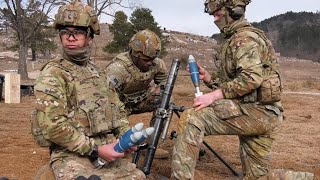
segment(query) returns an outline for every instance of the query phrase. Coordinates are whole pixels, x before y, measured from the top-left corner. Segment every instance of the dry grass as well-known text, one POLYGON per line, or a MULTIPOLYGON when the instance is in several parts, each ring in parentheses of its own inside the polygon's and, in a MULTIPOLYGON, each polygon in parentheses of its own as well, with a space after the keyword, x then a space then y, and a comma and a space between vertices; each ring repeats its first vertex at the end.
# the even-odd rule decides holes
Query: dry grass
POLYGON ((285 91, 309 91, 313 92, 320 91, 320 74, 319 76, 320 68, 320 64, 318 63, 313 62, 304 60, 299 60, 292 58, 291 59, 282 57, 281 56, 280 61, 281 72, 283 79, 283 86, 285 91))

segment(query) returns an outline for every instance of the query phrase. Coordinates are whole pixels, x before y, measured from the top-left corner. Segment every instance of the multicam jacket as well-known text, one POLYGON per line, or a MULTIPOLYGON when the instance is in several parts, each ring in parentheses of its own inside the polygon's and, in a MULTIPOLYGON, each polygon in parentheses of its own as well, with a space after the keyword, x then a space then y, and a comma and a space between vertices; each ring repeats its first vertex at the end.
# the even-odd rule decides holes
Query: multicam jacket
POLYGON ((154 59, 154 66, 147 72, 141 72, 133 63, 130 57, 128 52, 120 54, 112 60, 112 62, 106 67, 105 71, 108 75, 115 86, 119 92, 120 99, 125 103, 127 107, 134 106, 135 104, 140 102, 147 98, 152 92, 154 85, 160 86, 165 85, 167 76, 167 72, 166 67, 164 61, 158 58, 154 59))
POLYGON ((45 139, 49 140, 55 147, 51 155, 52 161, 56 158, 67 156, 71 152, 83 155, 88 155, 92 150, 93 144, 105 144, 105 138, 111 134, 119 136, 128 129, 128 121, 124 109, 124 104, 118 98, 117 94, 111 87, 108 80, 105 79, 105 75, 101 75, 93 64, 89 62, 86 66, 79 66, 69 61, 62 59, 55 59, 44 66, 40 75, 36 82, 35 90, 37 109, 37 118, 42 133, 45 139))
POLYGON ((209 87, 217 86, 221 88, 226 99, 235 99, 245 103, 256 102, 262 102, 268 104, 272 104, 276 103, 280 104, 281 86, 278 63, 276 60, 276 56, 270 41, 265 36, 263 32, 251 26, 246 20, 242 20, 231 25, 224 33, 227 38, 223 45, 221 47, 221 53, 219 58, 220 62, 219 69, 217 73, 212 74, 212 80, 206 85, 209 87), (271 85, 265 85, 269 83, 271 85), (268 86, 265 89, 264 86, 268 86))

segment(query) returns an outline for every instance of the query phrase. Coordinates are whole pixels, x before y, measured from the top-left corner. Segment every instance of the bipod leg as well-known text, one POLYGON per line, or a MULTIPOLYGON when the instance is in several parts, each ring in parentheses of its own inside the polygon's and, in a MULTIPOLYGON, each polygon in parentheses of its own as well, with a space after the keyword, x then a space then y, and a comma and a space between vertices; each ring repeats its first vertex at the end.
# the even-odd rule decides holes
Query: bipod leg
POLYGON ((230 170, 233 174, 233 175, 238 177, 241 175, 235 171, 231 166, 231 165, 224 160, 217 152, 214 152, 216 151, 212 148, 211 147, 207 142, 203 141, 203 143, 216 157, 230 170))

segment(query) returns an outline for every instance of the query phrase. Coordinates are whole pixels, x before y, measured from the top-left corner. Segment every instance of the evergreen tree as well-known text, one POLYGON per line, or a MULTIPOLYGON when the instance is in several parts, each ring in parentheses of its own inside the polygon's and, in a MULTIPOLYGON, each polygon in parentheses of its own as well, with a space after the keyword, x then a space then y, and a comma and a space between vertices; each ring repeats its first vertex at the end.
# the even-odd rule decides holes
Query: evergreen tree
POLYGON ((131 23, 128 22, 128 18, 126 14, 122 11, 119 11, 115 13, 115 18, 112 25, 109 26, 109 30, 113 35, 113 41, 104 47, 104 51, 111 53, 117 53, 125 51, 128 49, 128 44, 130 39, 134 34, 135 33, 133 30, 131 23))
POLYGON ((151 13, 151 10, 146 8, 137 8, 131 15, 130 20, 133 25, 134 30, 137 32, 143 30, 147 28, 152 31, 156 33, 157 35, 161 35, 160 28, 151 13))
POLYGON ((283 56, 287 56, 300 58, 309 59, 320 62, 320 51, 318 50, 320 45, 320 13, 304 12, 287 12, 287 13, 275 16, 258 23, 253 23, 253 27, 254 26, 263 30, 272 42, 277 52, 279 52, 283 56))
POLYGON ((113 41, 104 47, 104 51, 111 53, 117 53, 122 52, 127 50, 129 41, 134 34, 141 30, 148 29, 156 33, 160 37, 162 45, 161 50, 161 57, 167 54, 166 50, 165 48, 168 42, 166 37, 162 35, 161 30, 151 13, 151 10, 144 8, 140 8, 135 10, 132 14, 130 18, 131 23, 129 22, 127 17, 124 12, 120 11, 115 14, 115 18, 112 25, 109 26, 109 30, 113 35, 113 41))

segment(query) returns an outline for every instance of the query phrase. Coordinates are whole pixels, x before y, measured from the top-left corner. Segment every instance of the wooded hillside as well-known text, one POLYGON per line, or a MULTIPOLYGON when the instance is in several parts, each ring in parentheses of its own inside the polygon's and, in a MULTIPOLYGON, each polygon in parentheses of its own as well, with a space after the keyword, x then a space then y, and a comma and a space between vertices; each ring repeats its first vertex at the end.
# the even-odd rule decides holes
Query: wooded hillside
POLYGON ((287 12, 287 13, 271 17, 258 23, 253 23, 254 26, 265 31, 267 35, 272 41, 277 52, 280 52, 281 56, 295 57, 300 58, 306 59, 310 59, 314 61, 320 62, 320 49, 319 51, 320 43, 320 12, 315 13, 309 12, 301 12, 297 13, 293 12, 287 12))

